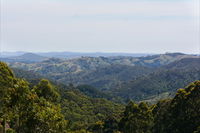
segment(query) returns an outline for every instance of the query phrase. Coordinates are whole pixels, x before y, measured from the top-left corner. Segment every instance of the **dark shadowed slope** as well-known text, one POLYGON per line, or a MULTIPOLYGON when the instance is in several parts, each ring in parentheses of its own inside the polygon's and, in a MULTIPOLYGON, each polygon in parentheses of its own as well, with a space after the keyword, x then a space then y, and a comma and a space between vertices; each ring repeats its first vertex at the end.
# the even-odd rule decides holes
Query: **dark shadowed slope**
POLYGON ((188 59, 183 59, 179 61, 173 63, 166 66, 164 66, 156 71, 148 75, 143 76, 129 82, 126 82, 122 84, 120 89, 117 89, 111 90, 111 93, 115 93, 118 96, 125 98, 129 98, 137 100, 145 99, 150 96, 159 94, 165 92, 176 92, 175 88, 179 88, 183 87, 189 83, 193 81, 198 80, 200 79, 200 60, 199 58, 193 59, 195 58, 186 58, 188 59))

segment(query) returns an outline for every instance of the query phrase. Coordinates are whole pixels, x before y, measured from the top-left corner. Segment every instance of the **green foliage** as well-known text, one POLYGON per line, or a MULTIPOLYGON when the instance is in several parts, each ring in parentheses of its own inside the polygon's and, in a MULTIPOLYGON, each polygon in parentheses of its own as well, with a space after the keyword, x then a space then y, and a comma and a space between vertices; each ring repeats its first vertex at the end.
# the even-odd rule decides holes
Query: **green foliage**
MULTIPOLYGON (((58 86, 59 90, 58 92, 57 87, 53 85, 47 80, 43 79, 36 85, 30 84, 24 80, 19 79, 12 77, 15 82, 11 88, 11 89, 7 88, 9 91, 9 101, 6 109, 11 111, 7 118, 11 127, 13 127, 17 132, 24 133, 29 131, 30 133, 36 131, 39 133, 42 132, 54 132, 66 129, 71 130, 76 130, 78 131, 84 129, 86 130, 89 126, 97 121, 103 120, 110 115, 114 114, 117 116, 121 113, 123 106, 104 99, 98 98, 92 98, 85 95, 78 90, 82 87, 86 89, 91 90, 90 86, 80 86, 77 88, 72 85, 67 87, 62 85, 58 86), (61 106, 57 105, 60 101, 61 106), (60 100, 60 96, 59 92, 62 94, 60 100), (62 89, 63 86, 66 90, 62 89)), ((90 91, 87 93, 92 93, 93 96, 95 92, 90 91)), ((100 97, 100 92, 98 90, 99 94, 100 97)))
POLYGON ((200 59, 198 58, 196 59, 184 59, 173 63, 163 67, 150 74, 140 77, 129 82, 126 82, 121 85, 121 87, 114 89, 110 90, 110 92, 125 99, 133 99, 137 101, 146 100, 151 98, 151 96, 155 96, 156 97, 165 92, 174 93, 178 90, 176 89, 179 88, 183 87, 192 82, 196 80, 199 80, 200 76, 200 59))
POLYGON ((197 82, 192 83, 184 89, 180 89, 177 93, 175 97, 171 100, 159 102, 155 107, 154 111, 155 113, 155 121, 154 132, 157 133, 161 132, 164 133, 191 133, 195 131, 199 125, 200 121, 200 81, 195 81, 197 82))
POLYGON ((157 104, 150 106, 149 106, 143 102, 136 104, 133 102, 129 102, 129 104, 127 105, 122 118, 119 123, 119 129, 124 133, 198 133, 200 128, 199 129, 200 117, 200 81, 197 81, 192 83, 184 89, 179 89, 177 93, 173 99, 168 99, 160 100, 157 104))
POLYGON ((8 95, 9 91, 8 88, 12 88, 14 84, 15 80, 14 82, 14 75, 11 70, 5 63, 1 62, 0 63, 0 107, 1 107, 0 109, 3 109, 4 104, 7 103, 8 99, 9 99, 8 95))
MULTIPOLYGON (((133 102, 129 102, 125 109, 123 105, 115 103, 105 99, 114 99, 108 97, 110 96, 90 86, 84 85, 76 87, 72 85, 67 86, 60 84, 53 85, 50 81, 43 79, 38 83, 33 85, 26 81, 25 80, 16 78, 9 67, 4 63, 0 62, 0 100, 1 104, 0 109, 0 131, 5 132, 5 131, 13 133, 63 133, 67 132, 72 133, 87 133, 91 132, 98 133, 175 133, 200 133, 200 81, 193 82, 190 85, 183 89, 179 89, 174 98, 161 100, 157 103, 151 106, 143 102, 137 104, 133 102)), ((173 68, 169 70, 160 69, 160 71, 135 79, 133 84, 122 91, 119 89, 110 90, 116 93, 114 94, 119 94, 123 97, 127 94, 126 98, 132 98, 139 99, 158 92, 164 92, 165 88, 170 91, 176 90, 171 87, 182 86, 194 79, 199 79, 199 62, 193 59, 193 65, 182 65, 189 60, 181 60, 178 64, 177 62, 172 66, 164 66, 168 69, 173 68), (133 89, 138 87, 142 90, 133 89)), ((84 68, 96 68, 96 59, 94 64, 84 66, 84 68)), ((84 59, 75 63, 83 65, 86 63, 84 59)), ((148 60, 152 60, 153 57, 148 60)), ((103 57, 102 60, 106 60, 103 57)))
POLYGON ((91 130, 96 133, 103 133, 104 122, 100 121, 97 121, 97 122, 90 126, 89 130, 91 130))
POLYGON ((138 105, 132 102, 129 102, 129 103, 126 107, 124 114, 124 115, 121 120, 119 124, 120 130, 124 133, 150 133, 153 125, 153 116, 150 107, 145 103, 143 103, 143 102, 138 105))
POLYGON ((59 96, 59 94, 49 81, 45 79, 43 79, 38 83, 40 84, 36 85, 34 89, 39 97, 42 97, 49 101, 54 101, 54 102, 58 100, 59 96))
POLYGON ((104 99, 96 98, 91 98, 85 95, 76 89, 74 88, 73 90, 69 90, 65 91, 63 96, 62 97, 62 108, 63 114, 64 114, 66 119, 69 120, 69 125, 71 129, 75 130, 86 129, 92 124, 98 121, 102 121, 108 117, 108 116, 113 115, 119 116, 119 115, 123 110, 123 106, 104 99))
POLYGON ((12 68, 13 72, 14 72, 16 77, 18 78, 27 80, 30 84, 31 88, 32 87, 37 84, 38 84, 38 82, 42 79, 43 79, 45 78, 40 75, 31 71, 28 71, 16 68, 12 68))
POLYGON ((29 112, 31 116, 32 115, 35 117, 28 117, 27 122, 27 126, 29 131, 33 131, 33 133, 35 132, 40 133, 51 133, 64 132, 64 129, 66 129, 67 122, 68 121, 64 120, 64 116, 61 114, 61 110, 60 106, 58 106, 46 101, 45 99, 39 99, 40 101, 40 103, 33 103, 31 112, 29 112))
POLYGON ((17 133, 12 129, 10 128, 6 130, 6 133, 17 133))
POLYGON ((86 95, 93 98, 104 98, 110 100, 115 100, 111 98, 113 97, 112 96, 106 93, 105 93, 98 89, 92 86, 88 85, 80 85, 76 87, 77 89, 86 95))
POLYGON ((104 133, 114 133, 118 131, 119 129, 118 125, 119 121, 118 119, 120 119, 115 117, 116 116, 108 116, 104 121, 103 129, 104 133))
POLYGON ((46 90, 51 91, 44 95, 45 91, 41 91, 40 96, 32 89, 29 87, 29 83, 23 80, 15 78, 12 72, 6 64, 0 62, 0 82, 1 98, 0 96, 1 102, 1 106, 0 119, 2 122, 3 133, 6 131, 12 133, 16 132, 19 133, 52 133, 63 132, 66 128, 66 121, 61 113, 61 109, 59 105, 55 105, 53 102, 49 101, 50 96, 48 95, 53 95, 52 87, 47 80, 42 80, 37 87, 42 90, 46 90), (11 129, 5 129, 10 125, 11 129))

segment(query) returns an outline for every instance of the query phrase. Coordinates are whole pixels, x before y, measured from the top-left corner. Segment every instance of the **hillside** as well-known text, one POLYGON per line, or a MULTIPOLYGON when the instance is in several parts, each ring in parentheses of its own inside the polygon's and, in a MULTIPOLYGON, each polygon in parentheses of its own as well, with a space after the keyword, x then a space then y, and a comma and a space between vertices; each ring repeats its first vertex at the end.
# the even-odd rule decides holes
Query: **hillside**
POLYGON ((182 59, 189 58, 198 58, 198 56, 196 55, 189 55, 181 53, 164 53, 166 54, 161 54, 155 55, 144 57, 139 57, 139 61, 136 64, 140 65, 145 66, 157 67, 169 64, 173 62, 178 61, 182 59))
POLYGON ((62 83, 72 83, 77 85, 82 84, 88 84, 100 89, 105 90, 106 90, 117 87, 120 83, 128 80, 133 79, 142 75, 147 74, 153 71, 154 71, 154 69, 146 67, 133 66, 123 65, 109 65, 111 66, 104 67, 100 67, 96 68, 96 70, 87 71, 76 74, 74 74, 58 75, 54 78, 52 74, 47 76, 49 77, 53 77, 53 79, 58 81, 62 83))
POLYGON ((124 133, 136 133, 134 132, 143 133, 199 133, 200 131, 200 81, 196 81, 196 82, 191 83, 183 89, 179 89, 174 97, 170 99, 163 99, 151 106, 143 102, 137 104, 132 101, 129 102, 124 111, 122 119, 118 123, 118 127, 115 127, 111 129, 114 130, 119 130, 124 133))
POLYGON ((171 93, 176 92, 176 88, 181 88, 185 86, 189 83, 193 81, 198 80, 200 79, 200 59, 198 58, 186 58, 188 59, 183 59, 179 61, 177 61, 167 65, 160 68, 154 72, 144 76, 138 78, 129 82, 126 82, 122 83, 121 88, 110 90, 110 93, 115 93, 115 95, 125 98, 137 100, 146 99, 151 96, 156 95, 158 95, 165 92, 169 92, 171 93))
MULTIPOLYGON (((66 85, 71 82, 66 81, 72 81, 77 84, 84 84, 86 85, 81 85, 76 88, 88 96, 96 98, 104 98, 118 102, 123 100, 126 101, 129 99, 133 99, 139 101, 141 100, 154 101, 154 102, 165 97, 172 97, 176 91, 175 87, 176 88, 180 88, 195 80, 200 80, 200 58, 186 58, 169 64, 156 69, 147 67, 138 66, 116 65, 112 65, 108 67, 98 68, 96 70, 86 73, 82 75, 74 76, 72 80, 72 76, 67 75, 60 78, 58 78, 62 80, 57 80, 52 77, 52 81, 56 81, 55 84, 63 83, 62 88, 69 89, 66 85), (103 88, 103 91, 100 91, 99 88, 103 88), (91 86, 97 86, 95 87, 91 86)), ((34 79, 41 79, 43 77, 33 72, 16 69, 14 69, 17 77, 23 77, 27 79, 31 82, 35 82, 39 81, 34 79)), ((58 62, 60 61, 56 60, 58 62)))
MULTIPOLYGON (((49 132, 64 132, 64 130, 73 130, 86 129, 90 125, 98 121, 103 120, 107 117, 111 115, 115 115, 119 117, 120 114, 123 110, 123 105, 117 104, 102 98, 95 98, 89 97, 80 92, 76 87, 70 86, 66 89, 56 85, 45 79, 41 80, 32 86, 26 81, 15 77, 11 69, 4 63, 0 62, 0 96, 0 103, 2 108, 0 108, 0 118, 1 120, 6 118, 7 123, 9 123, 11 127, 20 133, 26 133, 30 131, 35 133, 35 131, 48 133, 49 132), (17 122, 15 122, 15 119, 21 119, 23 125, 17 125, 17 122), (10 111, 4 111, 8 109, 10 111), (15 115, 16 113, 21 115, 15 115), (7 115, 9 112, 9 116, 7 115), (9 97, 9 99, 6 98, 9 97)), ((2 127, 0 122, 0 132, 2 127)))
MULTIPOLYGON (((76 86, 72 84, 67 85, 54 80, 49 80, 55 85, 56 85, 59 90, 70 90, 71 88, 75 88, 87 96, 94 98, 104 98, 108 100, 114 101, 118 103, 121 103, 123 100, 119 97, 114 96, 110 94, 103 92, 100 90, 90 85, 80 85, 76 86)), ((14 68, 12 69, 16 77, 19 78, 27 80, 30 84, 30 86, 34 86, 35 85, 42 79, 47 79, 47 78, 31 71, 22 70, 20 69, 14 68)))
POLYGON ((19 63, 21 62, 10 63, 10 66, 15 69, 16 68, 40 75, 47 78, 52 81, 66 85, 70 84, 74 84, 74 86, 82 85, 86 85, 93 86, 95 91, 94 95, 88 93, 91 89, 82 91, 83 93, 94 97, 100 94, 97 89, 104 91, 103 97, 107 99, 112 99, 116 100, 114 96, 120 97, 126 101, 127 99, 142 100, 147 100, 152 98, 156 99, 161 96, 159 95, 166 92, 173 96, 174 88, 178 88, 182 87, 190 82, 194 81, 199 79, 199 60, 198 56, 182 54, 180 53, 165 53, 167 54, 156 55, 144 57, 108 57, 84 57, 73 59, 62 59, 52 58, 41 62, 33 63, 19 63))
MULTIPOLYGON (((114 132, 131 133, 134 131, 141 132, 158 133, 198 133, 200 130, 199 120, 200 109, 199 111, 200 103, 200 81, 194 82, 183 88, 178 90, 174 97, 170 99, 163 99, 152 105, 142 102, 136 104, 131 100, 126 106, 122 105, 100 98, 95 98, 89 97, 80 92, 77 87, 71 86, 66 90, 65 88, 60 88, 44 78, 33 86, 29 86, 29 82, 15 77, 11 69, 4 63, 0 62, 0 105, 1 105, 0 112, 0 131, 3 132, 32 133, 36 132, 47 133, 54 133, 59 132, 63 133, 67 132, 72 133, 82 133, 86 132, 97 133, 116 133, 114 132)), ((192 69, 196 68, 199 64, 194 61, 192 69)), ((188 60, 181 60, 180 64, 184 64, 188 60)), ((88 86, 81 86, 81 88, 88 88, 88 86)), ((173 70, 177 70, 174 67, 173 70)))
POLYGON ((154 71, 153 69, 161 66, 166 65, 172 62, 180 60, 183 58, 187 58, 189 57, 196 58, 196 56, 191 55, 187 55, 179 53, 170 53, 166 54, 156 55, 144 57, 84 57, 73 59, 67 59, 69 60, 52 58, 48 60, 41 62, 28 64, 26 63, 15 62, 10 64, 11 67, 31 71, 37 73, 50 79, 58 81, 67 84, 71 83, 76 84, 88 84, 98 88, 104 89, 108 89, 113 88, 125 81, 131 79, 137 78, 137 77, 154 71))
POLYGON ((62 111, 66 119, 70 121, 72 123, 69 125, 71 129, 75 130, 80 129, 85 129, 90 125, 98 121, 102 121, 108 117, 109 116, 117 116, 119 120, 119 117, 123 110, 123 105, 117 104, 107 100, 99 98, 92 98, 87 96, 82 93, 81 93, 76 89, 72 89, 74 90, 68 90, 63 93, 62 98, 63 98, 61 103, 62 107, 62 111))

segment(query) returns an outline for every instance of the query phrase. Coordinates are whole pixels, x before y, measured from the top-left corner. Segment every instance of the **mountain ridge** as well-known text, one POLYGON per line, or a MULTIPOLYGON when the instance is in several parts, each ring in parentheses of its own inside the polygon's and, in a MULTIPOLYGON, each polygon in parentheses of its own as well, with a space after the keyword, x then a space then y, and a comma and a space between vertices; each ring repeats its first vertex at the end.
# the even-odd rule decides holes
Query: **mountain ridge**
POLYGON ((23 53, 23 54, 18 56, 14 56, 2 58, 0 58, 1 61, 9 62, 13 63, 11 62, 16 62, 29 63, 40 62, 48 59, 49 58, 45 57, 32 53, 23 53))

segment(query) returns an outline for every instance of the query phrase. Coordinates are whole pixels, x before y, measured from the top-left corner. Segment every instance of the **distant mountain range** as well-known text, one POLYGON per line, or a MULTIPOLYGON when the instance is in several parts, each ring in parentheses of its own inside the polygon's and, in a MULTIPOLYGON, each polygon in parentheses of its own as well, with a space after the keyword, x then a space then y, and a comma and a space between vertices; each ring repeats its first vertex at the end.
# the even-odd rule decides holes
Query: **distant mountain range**
MULTIPOLYGON (((141 100, 147 99, 160 94, 168 92, 171 93, 175 92, 174 88, 179 88, 195 80, 200 79, 200 60, 198 56, 194 55, 190 55, 179 53, 167 53, 165 54, 154 55, 142 57, 119 56, 105 57, 83 57, 70 59, 52 58, 48 58, 40 56, 33 54, 27 54, 14 58, 13 62, 9 62, 9 65, 17 71, 16 73, 22 78, 24 74, 26 79, 30 79, 32 77, 45 77, 53 81, 67 85, 71 83, 76 86, 81 85, 89 86, 93 86, 93 97, 98 96, 102 94, 96 90, 101 90, 104 94, 104 97, 115 96, 123 98, 124 100, 128 99, 141 100), (32 62, 26 62, 20 61, 21 57, 27 60, 25 57, 32 57, 31 60, 35 59, 40 61, 32 62), (31 73, 35 75, 31 76, 31 73)), ((80 90, 85 93, 91 96, 92 87, 87 87, 80 90)))
MULTIPOLYGON (((85 57, 131 57, 141 57, 141 61, 142 60, 142 56, 146 61, 147 57, 146 59, 147 55, 148 57, 153 59, 156 61, 157 54, 138 53, 103 53, 99 52, 93 53, 87 53, 69 52, 51 52, 41 53, 43 52, 37 53, 31 53, 25 52, 21 51, 23 52, 1 52, 0 55, 0 59, 1 61, 10 62, 19 62, 28 63, 41 62, 45 60, 47 60, 51 58, 67 59, 71 59, 85 57)), ((139 62, 145 64, 150 64, 147 62, 139 62)), ((173 53, 173 55, 177 54, 181 55, 181 53, 173 53)), ((166 58, 165 62, 167 59, 169 57, 164 56, 163 57, 163 58, 166 58)), ((162 54, 165 55, 170 55, 170 53, 165 53, 167 54, 162 54)), ((174 60, 170 58, 167 60, 169 60, 173 61, 174 60)), ((162 58, 162 57, 158 57, 158 58, 162 58)), ((182 59, 182 56, 181 57, 182 59)))
MULTIPOLYGON (((96 52, 91 53, 77 52, 34 52, 31 54, 33 54, 45 57, 52 58, 76 58, 84 56, 84 57, 88 56, 86 57, 98 57, 103 56, 103 57, 120 56, 125 56, 138 57, 152 55, 154 54, 144 53, 112 53, 96 52)), ((25 54, 29 53, 31 52, 26 52, 20 51, 22 52, 1 52, 0 57, 1 58, 11 58, 24 55, 25 54)))
POLYGON ((49 58, 35 54, 31 53, 25 53, 23 54, 18 56, 14 56, 8 57, 0 58, 1 61, 10 62, 22 62, 27 63, 40 62, 45 60, 49 58))

